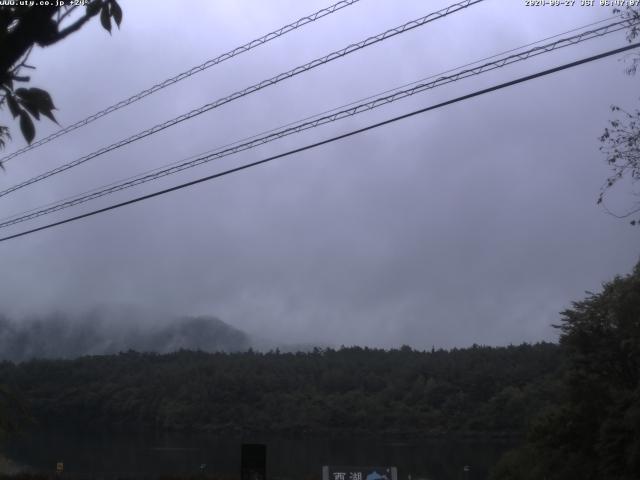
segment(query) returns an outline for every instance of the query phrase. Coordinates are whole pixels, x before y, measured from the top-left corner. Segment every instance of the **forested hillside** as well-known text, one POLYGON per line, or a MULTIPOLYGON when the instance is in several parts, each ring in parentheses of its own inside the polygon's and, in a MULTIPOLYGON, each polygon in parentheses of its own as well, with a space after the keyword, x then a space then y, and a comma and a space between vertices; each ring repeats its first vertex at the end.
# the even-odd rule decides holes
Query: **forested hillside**
POLYGON ((229 352, 247 350, 253 343, 246 333, 214 317, 209 316, 191 317, 174 317, 132 308, 96 308, 80 314, 58 313, 31 316, 21 319, 12 319, 0 314, 0 360, 22 361, 34 358, 72 358, 85 355, 113 354, 126 350, 148 351, 167 353, 182 349, 229 352))
POLYGON ((552 408, 531 424, 525 445, 504 457, 494 473, 495 480, 536 480, 542 478, 550 480, 578 479, 585 480, 635 480, 640 478, 640 261, 630 275, 616 277, 603 285, 601 293, 592 293, 562 313, 560 343, 566 362, 563 378, 564 392, 560 402, 555 402, 552 408))
POLYGON ((535 415, 557 400, 562 363, 560 348, 553 343, 494 348, 475 346, 471 348, 420 352, 407 347, 388 351, 355 347, 319 350, 307 353, 211 353, 184 351, 162 355, 131 352, 105 356, 91 356, 70 360, 37 360, 16 364, 8 362, 0 364, 0 379, 23 399, 39 428, 57 426, 91 429, 293 432, 297 433, 402 434, 426 436, 450 433, 508 435, 523 433, 535 415))

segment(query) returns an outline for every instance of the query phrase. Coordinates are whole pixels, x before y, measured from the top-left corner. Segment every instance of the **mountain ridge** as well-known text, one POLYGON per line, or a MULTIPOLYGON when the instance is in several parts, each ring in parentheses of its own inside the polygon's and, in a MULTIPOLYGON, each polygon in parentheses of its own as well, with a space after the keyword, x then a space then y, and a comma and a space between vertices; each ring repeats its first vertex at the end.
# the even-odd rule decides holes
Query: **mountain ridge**
POLYGON ((107 355, 133 350, 133 351, 164 354, 182 350, 199 350, 207 352, 242 352, 250 349, 261 352, 275 351, 288 352, 311 352, 315 348, 325 348, 329 345, 308 343, 287 343, 247 332, 228 323, 213 315, 175 315, 129 306, 97 306, 85 311, 70 313, 55 311, 43 314, 33 314, 18 318, 12 318, 0 313, 0 360, 19 362, 35 359, 68 359, 94 355, 107 355))

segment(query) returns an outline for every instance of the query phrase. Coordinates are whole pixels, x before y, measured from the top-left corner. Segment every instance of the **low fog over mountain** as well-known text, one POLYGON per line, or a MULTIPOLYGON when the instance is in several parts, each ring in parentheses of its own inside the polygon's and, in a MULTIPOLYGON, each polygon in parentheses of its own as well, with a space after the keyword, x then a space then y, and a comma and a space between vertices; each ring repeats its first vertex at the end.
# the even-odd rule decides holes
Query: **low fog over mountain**
POLYGON ((115 309, 101 307, 82 313, 71 314, 55 313, 29 316, 25 318, 16 319, 0 314, 0 359, 19 361, 35 358, 68 358, 86 355, 107 354, 130 350, 164 353, 185 349, 232 352, 246 350, 258 343, 263 347, 276 348, 268 342, 252 342, 248 334, 212 316, 184 317, 174 317, 128 307, 115 309))

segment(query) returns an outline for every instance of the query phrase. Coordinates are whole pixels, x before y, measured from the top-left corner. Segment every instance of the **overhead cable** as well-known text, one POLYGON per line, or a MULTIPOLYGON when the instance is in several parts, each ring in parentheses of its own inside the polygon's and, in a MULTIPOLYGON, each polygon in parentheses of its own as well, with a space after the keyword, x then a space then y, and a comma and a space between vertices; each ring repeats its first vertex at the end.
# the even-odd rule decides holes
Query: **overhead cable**
POLYGON ((0 198, 13 192, 80 165, 92 159, 126 145, 156 133, 218 107, 265 88, 362 49, 414 29, 483 1, 485 0, 465 0, 437 11, 356 43, 285 72, 224 97, 143 131, 67 163, 8 188, 0 191, 0 198))
POLYGON ((0 238, 0 242, 21 237, 33 233, 113 210, 159 196, 247 169, 298 153, 302 152, 343 139, 420 114, 518 84, 607 57, 640 47, 640 42, 615 49, 533 74, 522 77, 446 101, 417 110, 330 138, 247 164, 152 193, 59 221, 4 237, 0 238))
POLYGON ((484 73, 546 53, 619 31, 634 24, 625 20, 617 22, 533 48, 526 51, 506 56, 490 62, 446 76, 440 76, 432 81, 414 84, 409 88, 387 95, 378 96, 373 99, 333 113, 295 124, 256 138, 252 137, 248 141, 214 151, 177 164, 117 183, 113 183, 101 189, 52 204, 48 206, 33 210, 19 216, 13 216, 0 221, 0 228, 4 228, 64 209, 69 208, 123 190, 133 187, 246 150, 262 145, 281 138, 377 108, 382 106, 440 86, 484 73))
POLYGON ((310 23, 356 3, 361 0, 343 0, 297 20, 263 36, 231 50, 192 68, 156 84, 126 99, 120 101, 98 112, 57 131, 10 154, 0 158, 0 165, 26 152, 34 149, 79 128, 87 125, 98 119, 136 102, 156 92, 223 62, 255 48, 310 23))

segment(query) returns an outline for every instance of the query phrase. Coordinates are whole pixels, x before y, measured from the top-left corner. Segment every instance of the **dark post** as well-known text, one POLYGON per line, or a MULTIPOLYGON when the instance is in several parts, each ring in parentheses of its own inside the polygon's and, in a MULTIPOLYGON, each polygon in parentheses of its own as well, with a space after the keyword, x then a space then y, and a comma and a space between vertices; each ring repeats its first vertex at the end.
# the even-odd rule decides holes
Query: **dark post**
POLYGON ((266 480, 266 445, 262 444, 242 444, 241 457, 241 480, 266 480))

